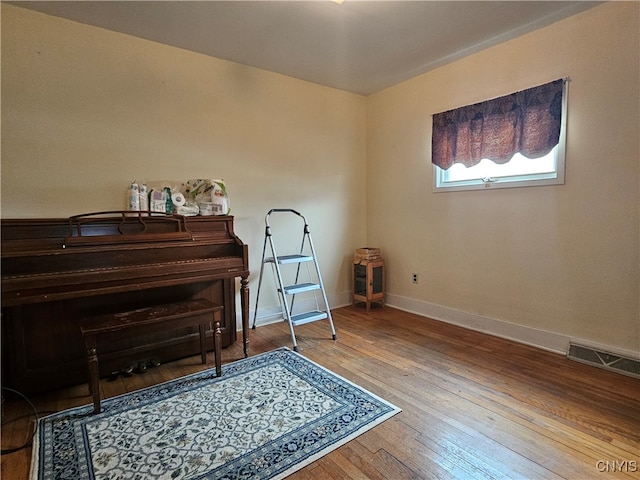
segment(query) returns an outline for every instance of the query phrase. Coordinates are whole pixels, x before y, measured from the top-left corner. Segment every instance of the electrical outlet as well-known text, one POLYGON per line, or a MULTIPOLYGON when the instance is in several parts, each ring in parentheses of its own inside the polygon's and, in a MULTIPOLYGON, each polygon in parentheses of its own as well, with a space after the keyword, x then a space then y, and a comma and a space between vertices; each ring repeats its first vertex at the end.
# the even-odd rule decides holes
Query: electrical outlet
POLYGON ((418 284, 418 273, 412 273, 412 283, 417 284, 418 284))

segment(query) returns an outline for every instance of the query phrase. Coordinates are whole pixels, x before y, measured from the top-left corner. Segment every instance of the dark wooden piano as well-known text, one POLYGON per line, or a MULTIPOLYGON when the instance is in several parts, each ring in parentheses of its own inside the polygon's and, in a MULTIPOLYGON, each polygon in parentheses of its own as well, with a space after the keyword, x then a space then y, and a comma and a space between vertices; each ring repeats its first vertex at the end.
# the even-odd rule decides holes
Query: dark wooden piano
MULTIPOLYGON (((117 211, 93 213, 62 219, 2 219, 1 271, 2 309, 2 384, 25 393, 33 393, 86 382, 87 374, 83 343, 78 323, 81 318, 130 310, 203 297, 224 307, 221 325, 223 348, 236 342, 236 286, 240 291, 240 304, 245 357, 248 349, 248 247, 234 234, 233 216, 184 217, 179 215, 117 211)), ((152 358, 165 362, 197 354, 200 350, 197 328, 154 333, 146 336, 118 340, 102 353, 100 376, 118 371, 125 365, 152 358)), ((209 332, 209 348, 213 348, 213 340, 209 332)))

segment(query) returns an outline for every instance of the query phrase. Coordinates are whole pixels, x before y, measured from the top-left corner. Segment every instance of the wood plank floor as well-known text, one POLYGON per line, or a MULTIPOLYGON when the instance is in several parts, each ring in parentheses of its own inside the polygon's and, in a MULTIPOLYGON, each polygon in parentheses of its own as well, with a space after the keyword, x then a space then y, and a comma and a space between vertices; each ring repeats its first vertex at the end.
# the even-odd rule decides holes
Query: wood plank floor
MULTIPOLYGON (((366 312, 361 306, 338 308, 333 313, 339 340, 332 341, 326 321, 296 327, 301 354, 403 408, 403 412, 292 475, 292 479, 603 479, 640 479, 640 380, 571 361, 562 356, 431 320, 387 307, 366 312)), ((150 369, 145 373, 114 381, 100 380, 104 398, 201 370, 198 356, 150 369)), ((43 413, 91 403, 86 384, 31 399, 39 411, 43 413)), ((282 322, 251 330, 251 355, 291 344, 288 327, 282 322)), ((29 471, 30 447, 1 456, 1 474, 7 480, 27 480, 29 471)), ((30 419, 24 418, 2 426, 2 450, 24 443, 31 431, 30 419)), ((29 410, 21 401, 4 401, 3 421, 23 416, 29 410)), ((240 343, 223 350, 223 363, 242 358, 240 343)))

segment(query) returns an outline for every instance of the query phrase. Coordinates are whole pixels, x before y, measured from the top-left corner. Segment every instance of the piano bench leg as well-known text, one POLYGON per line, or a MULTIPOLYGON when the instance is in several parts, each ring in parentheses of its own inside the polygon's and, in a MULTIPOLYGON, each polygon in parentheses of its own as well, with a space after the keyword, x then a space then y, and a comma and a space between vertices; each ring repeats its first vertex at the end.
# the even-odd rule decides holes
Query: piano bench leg
POLYGON ((99 366, 97 353, 96 340, 94 336, 85 336, 85 341, 87 356, 88 373, 89 377, 88 381, 89 391, 93 399, 94 413, 100 413, 101 409, 100 404, 99 366))
POLYGON ((207 361, 206 337, 207 323, 203 323, 199 325, 200 346, 201 354, 201 363, 206 365, 207 361))

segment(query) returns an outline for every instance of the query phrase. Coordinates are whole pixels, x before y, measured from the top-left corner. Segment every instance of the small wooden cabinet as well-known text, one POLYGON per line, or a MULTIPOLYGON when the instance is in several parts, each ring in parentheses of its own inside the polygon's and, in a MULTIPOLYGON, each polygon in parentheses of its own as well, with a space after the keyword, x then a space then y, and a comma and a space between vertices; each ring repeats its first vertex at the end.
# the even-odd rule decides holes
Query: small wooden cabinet
POLYGON ((354 281, 353 286, 354 290, 353 303, 362 302, 366 303, 366 310, 369 311, 372 302, 378 302, 384 307, 385 275, 385 268, 383 258, 373 259, 360 259, 356 258, 354 261, 353 274, 354 281))

